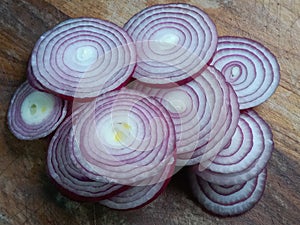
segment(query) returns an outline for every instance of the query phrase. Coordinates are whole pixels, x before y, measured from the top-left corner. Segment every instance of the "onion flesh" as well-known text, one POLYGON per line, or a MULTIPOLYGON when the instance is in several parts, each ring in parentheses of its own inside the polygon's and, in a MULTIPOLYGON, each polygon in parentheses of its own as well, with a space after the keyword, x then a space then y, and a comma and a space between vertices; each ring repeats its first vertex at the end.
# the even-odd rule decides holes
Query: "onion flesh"
POLYGON ((124 28, 134 40, 137 50, 137 67, 134 72, 133 77, 143 82, 151 84, 167 84, 182 81, 199 73, 206 65, 211 58, 216 48, 217 40, 217 36, 216 27, 206 13, 194 6, 186 4, 163 4, 149 7, 136 14, 125 24, 124 28))

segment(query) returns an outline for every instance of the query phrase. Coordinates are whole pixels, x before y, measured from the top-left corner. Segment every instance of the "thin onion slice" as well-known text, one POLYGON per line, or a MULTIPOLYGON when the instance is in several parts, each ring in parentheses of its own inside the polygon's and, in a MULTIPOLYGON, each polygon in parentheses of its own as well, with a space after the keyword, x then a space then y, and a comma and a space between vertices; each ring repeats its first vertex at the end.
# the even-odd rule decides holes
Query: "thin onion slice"
POLYGON ((34 88, 40 91, 46 92, 45 88, 36 80, 33 74, 31 65, 31 61, 29 61, 28 63, 27 70, 27 74, 26 72, 27 78, 27 80, 30 85, 34 88))
POLYGON ((79 169, 85 172, 86 176, 94 180, 103 180, 103 176, 106 181, 132 186, 146 184, 150 186, 149 179, 155 183, 163 181, 169 178, 172 174, 174 169, 176 152, 175 143, 175 135, 174 126, 169 114, 163 106, 153 98, 136 91, 125 89, 124 88, 100 96, 87 105, 83 113, 73 121, 74 125, 71 134, 70 145, 74 152, 73 160, 79 169), (162 178, 161 173, 166 170, 170 172, 162 178))
POLYGON ((8 120, 8 124, 11 131, 18 139, 25 140, 32 140, 42 138, 47 136, 55 130, 63 120, 65 118, 67 111, 67 101, 61 99, 51 94, 39 91, 35 89, 26 81, 21 84, 14 94, 13 98, 11 100, 7 116, 8 120))
POLYGON ((223 73, 227 81, 232 85, 238 96, 240 107, 240 109, 245 109, 255 107, 268 99, 275 91, 279 84, 280 76, 279 66, 275 56, 265 47, 261 44, 255 41, 246 38, 225 36, 218 39, 217 51, 212 60, 211 64, 223 73))
POLYGON ((145 85, 144 83, 137 80, 130 83, 128 87, 135 90, 141 91, 146 94, 155 97, 169 112, 175 125, 176 135, 177 157, 176 166, 192 165, 204 162, 217 154, 228 142, 231 138, 236 128, 239 115, 239 111, 237 102, 237 98, 232 88, 226 83, 224 78, 218 71, 211 67, 209 67, 202 72, 200 76, 196 77, 191 81, 183 85, 167 88, 159 88, 145 85))
POLYGON ((242 112, 238 127, 228 146, 221 151, 207 169, 203 171, 197 171, 197 174, 207 181, 221 185, 233 185, 241 183, 253 178, 265 168, 271 156, 273 149, 273 141, 271 129, 265 121, 253 110, 248 109, 242 112))
POLYGON ((64 21, 40 37, 35 46, 32 52, 31 59, 32 74, 35 80, 43 86, 47 90, 68 99, 76 98, 81 99, 90 99, 104 93, 118 88, 124 84, 131 76, 136 64, 136 52, 130 36, 121 28, 110 22, 94 18, 76 18, 64 21))
POLYGON ((255 177, 244 183, 230 186, 221 186, 216 184, 210 183, 200 177, 196 174, 192 172, 189 174, 191 189, 198 202, 207 210, 217 215, 224 216, 235 216, 244 213, 252 208, 260 199, 264 191, 267 177, 267 170, 265 169, 255 177))
POLYGON ((138 57, 137 67, 133 77, 143 82, 153 84, 167 84, 184 80, 199 73, 206 65, 211 58, 216 48, 217 42, 217 36, 216 27, 206 13, 194 6, 186 4, 162 4, 149 7, 136 14, 125 24, 124 29, 131 35, 135 42, 138 57))
MULTIPOLYGON (((171 179, 166 179, 165 181, 159 182, 157 184, 156 180, 152 181, 149 181, 150 185, 146 185, 140 186, 141 185, 132 186, 126 190, 115 195, 109 198, 100 201, 100 204, 104 205, 112 209, 123 210, 128 210, 137 209, 142 207, 150 203, 156 199, 166 188, 168 184, 171 179)), ((169 171, 167 170, 163 171, 163 173, 167 173, 164 175, 160 175, 163 177, 168 176, 169 171)))
POLYGON ((56 131, 50 142, 48 149, 47 160, 47 165, 48 173, 51 179, 58 188, 63 194, 71 199, 78 201, 99 201, 112 196, 128 188, 123 185, 104 182, 94 181, 90 179, 83 175, 81 171, 75 166, 71 159, 72 150, 70 149, 68 144, 69 136, 72 126, 72 116, 69 116, 59 127, 56 131))
POLYGON ((128 210, 137 209, 142 207, 150 203, 156 199, 165 189, 167 186, 167 181, 145 186, 135 186, 128 189, 107 199, 100 201, 99 203, 112 209, 123 210, 128 210))

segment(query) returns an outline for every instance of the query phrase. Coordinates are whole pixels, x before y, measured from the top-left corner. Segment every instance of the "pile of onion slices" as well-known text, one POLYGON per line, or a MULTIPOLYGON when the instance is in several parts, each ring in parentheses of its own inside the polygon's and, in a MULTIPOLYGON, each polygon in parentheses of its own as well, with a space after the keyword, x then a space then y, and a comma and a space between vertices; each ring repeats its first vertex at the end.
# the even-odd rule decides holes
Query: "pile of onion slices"
POLYGON ((279 66, 274 55, 262 44, 244 37, 218 36, 215 24, 205 12, 193 5, 176 3, 151 6, 132 16, 124 26, 120 27, 111 22, 95 18, 76 18, 63 21, 43 34, 35 44, 27 66, 27 79, 17 90, 12 98, 7 117, 10 130, 20 140, 31 140, 51 136, 47 153, 47 170, 51 180, 62 194, 75 201, 96 202, 113 209, 124 210, 140 208, 153 201, 165 190, 173 175, 184 167, 190 182, 191 190, 196 200, 207 210, 216 215, 227 216, 239 215, 252 208, 263 194, 267 175, 267 165, 273 150, 273 137, 270 127, 253 108, 266 101, 275 92, 280 80, 279 66))

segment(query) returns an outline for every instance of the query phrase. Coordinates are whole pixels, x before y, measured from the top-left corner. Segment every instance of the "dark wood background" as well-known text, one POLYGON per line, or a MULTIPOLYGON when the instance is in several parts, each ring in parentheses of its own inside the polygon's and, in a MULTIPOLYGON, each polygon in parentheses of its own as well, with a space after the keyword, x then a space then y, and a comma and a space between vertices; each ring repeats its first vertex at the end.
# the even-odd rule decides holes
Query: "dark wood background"
POLYGON ((300 153, 299 144, 300 100, 299 96, 300 52, 300 0, 212 0, 184 1, 198 6, 207 12, 216 23, 219 35, 232 35, 243 36, 257 40, 269 48, 277 57, 281 67, 281 82, 275 94, 266 102, 256 109, 271 126, 274 134, 275 150, 268 167, 268 178, 265 192, 260 202, 249 212, 241 216, 229 218, 221 218, 213 216, 203 211, 193 199, 191 195, 185 179, 182 173, 176 175, 167 189, 156 201, 142 209, 126 212, 113 211, 96 204, 82 204, 70 201, 62 197, 51 184, 47 177, 45 167, 45 159, 47 148, 47 140, 31 141, 18 141, 9 131, 6 124, 6 115, 10 99, 16 89, 25 79, 26 64, 31 51, 36 41, 41 34, 58 23, 70 17, 89 16, 110 20, 121 26, 134 14, 145 7, 158 3, 165 3, 169 1, 149 1, 85 0, 0 0, 0 7, 0 224, 48 224, 123 225, 147 225, 232 224, 259 224, 264 225, 268 224, 285 225, 300 224, 300 153))

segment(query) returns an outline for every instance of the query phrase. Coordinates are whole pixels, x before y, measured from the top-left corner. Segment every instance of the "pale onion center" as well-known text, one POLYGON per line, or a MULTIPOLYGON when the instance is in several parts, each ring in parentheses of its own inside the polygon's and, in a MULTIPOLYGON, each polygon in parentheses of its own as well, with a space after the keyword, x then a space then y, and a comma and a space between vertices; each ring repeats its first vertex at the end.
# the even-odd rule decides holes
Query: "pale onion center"
POLYGON ((21 117, 24 122, 30 125, 34 125, 42 123, 51 113, 53 110, 55 105, 55 101, 53 96, 44 92, 34 91, 25 98, 21 106, 21 117))
POLYGON ((167 109, 169 112, 176 113, 182 113, 186 111, 189 106, 190 108, 191 103, 191 99, 189 95, 187 95, 184 91, 176 89, 176 90, 168 92, 163 98, 164 98, 164 105, 167 109))
POLYGON ((159 38, 159 41, 158 39, 161 48, 168 49, 175 47, 178 43, 179 41, 179 37, 177 35, 173 34, 165 34, 159 38))
POLYGON ((132 126, 130 121, 123 121, 119 120, 115 121, 107 120, 98 124, 98 137, 102 140, 103 140, 105 144, 113 147, 120 148, 129 147, 135 139, 135 134, 136 132, 134 126, 132 126))
POLYGON ((97 57, 97 51, 94 47, 90 46, 82 46, 78 48, 77 47, 76 54, 76 61, 80 64, 84 65, 88 65, 94 63, 96 61, 97 57))
POLYGON ((180 37, 177 31, 172 29, 163 29, 161 30, 156 32, 151 38, 152 42, 151 40, 150 45, 153 50, 164 51, 169 51, 176 47, 180 41, 180 37))
POLYGON ((240 76, 241 72, 241 70, 239 66, 233 66, 231 69, 231 77, 234 78, 238 78, 236 77, 240 76))

